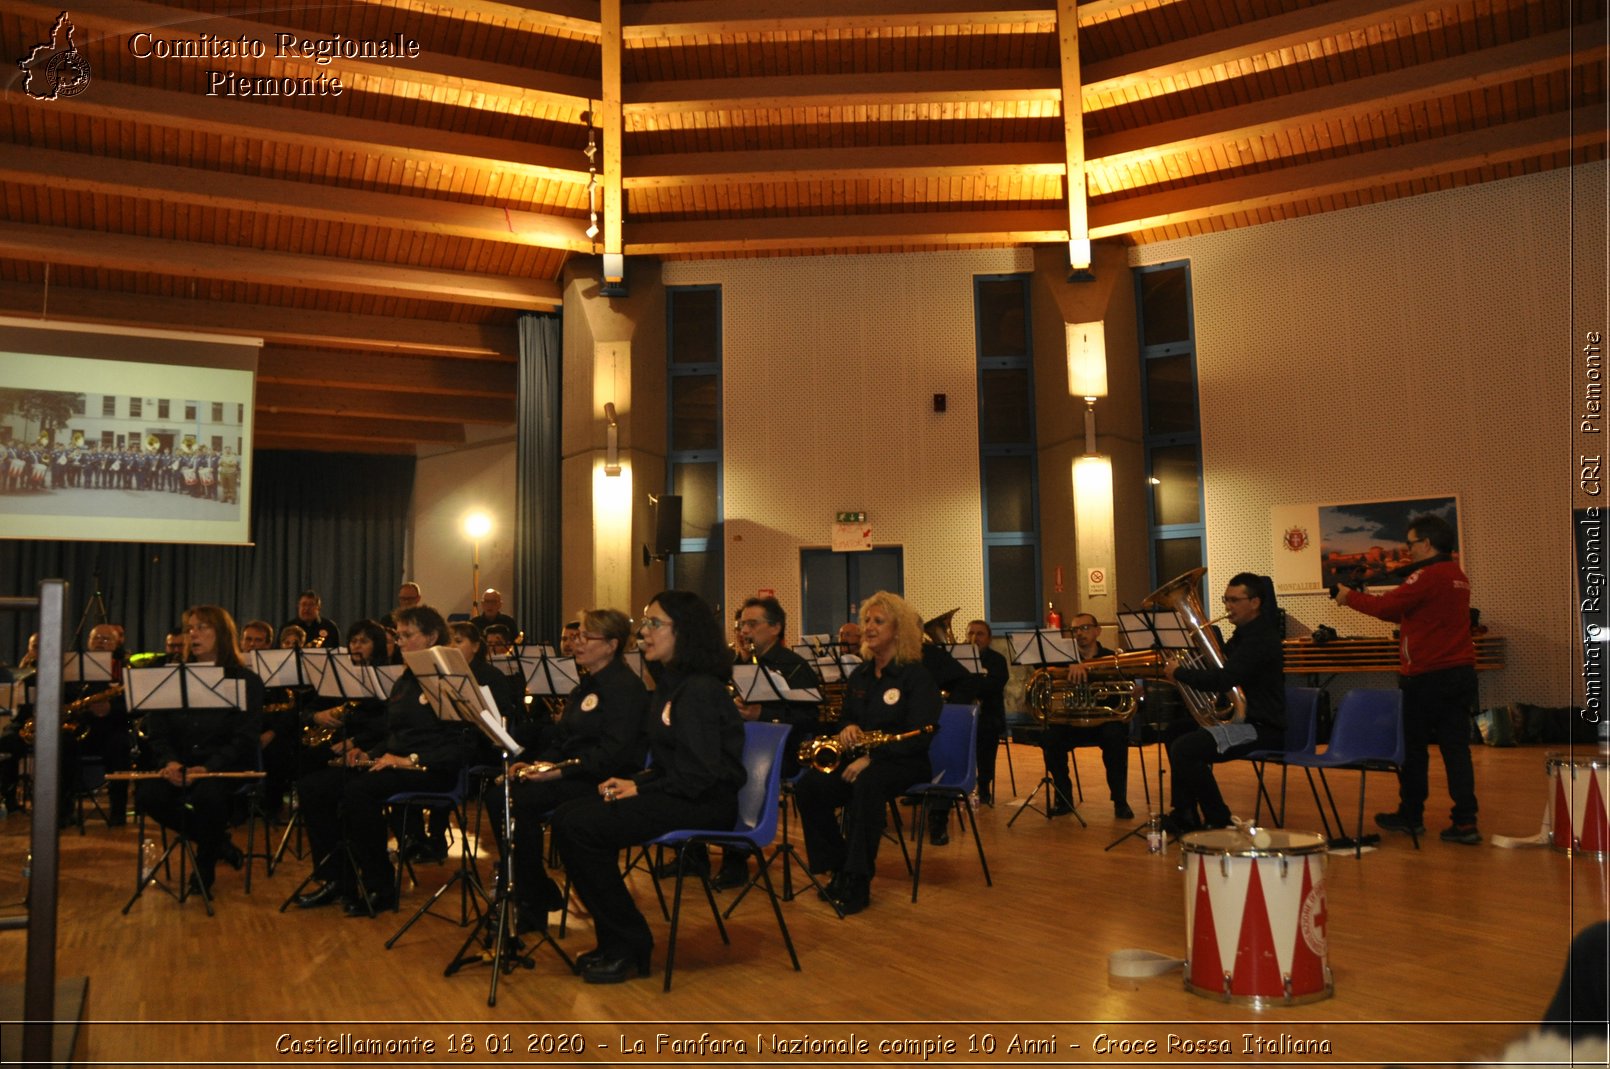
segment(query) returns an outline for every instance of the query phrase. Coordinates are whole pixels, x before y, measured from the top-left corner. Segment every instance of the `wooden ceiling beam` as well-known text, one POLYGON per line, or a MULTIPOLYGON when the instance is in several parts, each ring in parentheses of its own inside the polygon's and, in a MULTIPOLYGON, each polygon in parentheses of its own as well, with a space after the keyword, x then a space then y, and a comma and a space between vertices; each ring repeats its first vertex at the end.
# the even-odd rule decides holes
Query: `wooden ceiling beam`
POLYGON ((41 101, 22 93, 11 94, 8 100, 44 110, 57 110, 90 118, 239 139, 248 143, 279 142, 450 169, 467 168, 540 180, 586 184, 585 157, 578 151, 376 120, 332 116, 317 112, 96 80, 95 91, 60 101, 41 101))
POLYGON ((580 252, 591 252, 592 244, 584 235, 585 221, 548 214, 244 175, 237 175, 0 143, 0 182, 44 186, 50 189, 205 206, 209 208, 332 221, 345 224, 580 252))
POLYGON ((825 108, 864 105, 1061 101, 1058 69, 1054 68, 1020 68, 1016 69, 870 73, 636 82, 624 86, 624 114, 631 119, 691 112, 825 108))
MULTIPOLYGON (((306 443, 300 447, 332 452, 330 445, 356 441, 388 441, 400 444, 426 443, 439 444, 459 444, 465 441, 464 427, 458 424, 431 423, 414 420, 367 418, 352 416, 323 416, 294 413, 269 414, 259 407, 255 415, 254 445, 258 437, 268 437, 278 441, 305 439, 306 443)), ((279 448, 300 448, 299 446, 277 446, 279 448)))
MULTIPOLYGON (((1387 110, 1418 101, 1477 91, 1567 69, 1588 59, 1570 51, 1572 30, 1562 30, 1381 74, 1096 137, 1088 142, 1090 162, 1105 167, 1121 166, 1206 149, 1214 145, 1275 134, 1291 128, 1387 110)), ((1604 40, 1606 22, 1602 20, 1575 29, 1577 40, 1604 40)))
MULTIPOLYGON (((456 17, 471 16, 479 20, 500 19, 514 23, 521 30, 564 32, 583 37, 597 38, 600 30, 596 6, 583 0, 530 0, 524 3, 513 0, 453 0, 452 11, 456 17)), ((370 6, 382 6, 398 10, 413 11, 417 6, 409 0, 368 0, 370 6)))
POLYGON ((398 393, 372 389, 339 388, 292 384, 267 380, 260 375, 257 382, 255 408, 260 413, 331 416, 345 418, 371 418, 415 420, 428 423, 508 425, 517 419, 513 392, 499 399, 432 396, 415 393, 398 393))
POLYGON ((786 0, 681 0, 677 2, 633 4, 626 15, 625 41, 657 43, 664 39, 694 36, 749 35, 795 32, 819 32, 825 25, 837 30, 860 30, 915 27, 1051 25, 1055 13, 1045 1, 1024 3, 1020 0, 908 0, 809 0, 803 3, 786 0))
POLYGON ((1038 210, 900 213, 754 219, 713 219, 685 222, 634 222, 628 236, 626 255, 666 255, 813 249, 826 245, 838 248, 869 248, 899 244, 946 245, 1030 244, 1067 241, 1067 213, 1058 207, 1038 210))
MULTIPOLYGON (((141 58, 135 35, 144 33, 163 40, 197 42, 203 32, 219 39, 263 43, 266 59, 248 61, 254 64, 276 62, 283 65, 283 73, 293 76, 349 72, 406 86, 421 86, 557 108, 583 110, 593 87, 588 79, 423 50, 412 58, 357 59, 337 56, 321 66, 302 42, 316 44, 327 35, 274 24, 205 13, 138 0, 99 0, 71 12, 75 25, 129 41, 118 47, 138 49, 130 53, 141 58)), ((7 8, 50 25, 61 11, 60 6, 28 0, 9 0, 7 8)))
POLYGON ((43 286, 0 282, 0 314, 37 318, 43 323, 54 321, 140 327, 149 329, 198 331, 257 338, 292 346, 328 346, 375 351, 395 351, 478 360, 513 360, 519 346, 513 326, 446 322, 334 312, 51 286, 47 294, 43 286))
POLYGON ((1065 150, 1062 142, 1035 142, 1029 143, 890 146, 885 147, 744 151, 631 156, 626 161, 625 189, 639 189, 788 182, 899 179, 915 177, 958 178, 1058 176, 1065 174, 1065 150))
POLYGON ((252 283, 521 310, 557 308, 563 303, 559 285, 553 281, 420 268, 319 256, 264 251, 242 247, 160 239, 51 226, 0 222, 0 254, 27 261, 252 283))
MULTIPOLYGON (((1083 72, 1085 98, 1100 97, 1148 85, 1164 79, 1253 58, 1266 57, 1293 46, 1335 37, 1342 48, 1364 45, 1364 31, 1396 19, 1441 10, 1444 5, 1436 0, 1327 0, 1261 19, 1250 20, 1224 29, 1182 38, 1164 45, 1120 55, 1085 65, 1083 72)), ((1272 65, 1283 66, 1287 63, 1276 60, 1272 65)))
POLYGON ((259 355, 258 382, 321 388, 382 391, 391 394, 412 394, 438 398, 461 398, 478 403, 490 399, 512 398, 517 390, 518 372, 515 362, 467 361, 460 358, 438 358, 387 353, 319 350, 267 344, 259 355))
POLYGON ((601 35, 600 40, 600 112, 598 124, 602 143, 602 164, 601 187, 594 190, 602 201, 603 231, 603 272, 606 283, 619 284, 624 277, 622 220, 624 215, 622 179, 624 154, 623 137, 624 124, 622 111, 623 77, 622 0, 600 0, 601 35))
MULTIPOLYGON (((1069 265, 1074 272, 1088 272, 1092 259, 1091 245, 1088 227, 1088 198, 1085 165, 1086 154, 1082 108, 1061 108, 1064 133, 1065 194, 1067 199, 1069 265)), ((1077 0, 1057 0, 1057 21, 1059 44, 1062 100, 1081 101, 1081 67, 1077 0)))
POLYGON ((1599 105, 1339 158, 1092 205, 1092 238, 1103 238, 1242 212, 1248 212, 1541 156, 1606 142, 1606 106, 1599 105))

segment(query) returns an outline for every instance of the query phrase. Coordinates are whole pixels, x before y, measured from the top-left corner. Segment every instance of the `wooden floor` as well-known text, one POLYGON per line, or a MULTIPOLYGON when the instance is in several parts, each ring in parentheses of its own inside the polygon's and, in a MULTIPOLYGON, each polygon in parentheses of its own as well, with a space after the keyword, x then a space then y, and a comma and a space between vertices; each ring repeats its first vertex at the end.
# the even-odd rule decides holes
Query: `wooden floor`
MULTIPOLYGON (((792 973, 766 903, 751 897, 730 922, 732 945, 723 947, 703 906, 686 913, 672 992, 661 993, 665 925, 656 918, 655 976, 613 987, 583 985, 544 950, 533 968, 502 977, 496 1008, 487 1007, 488 969, 442 975, 466 934, 453 923, 427 917, 388 951, 382 944, 449 869, 423 869, 400 914, 353 921, 334 910, 276 911, 307 870, 294 861, 244 895, 241 877, 225 869, 217 884, 217 917, 153 892, 120 916, 133 884, 133 828, 64 834, 58 974, 90 976, 88 1049, 95 1064, 543 1063, 1048 1064, 1093 1061, 1163 1064, 1315 1063, 1412 1064, 1489 1059, 1528 1027, 1551 997, 1572 931, 1607 914, 1606 864, 1541 848, 1462 847, 1436 841, 1442 810, 1427 815, 1432 837, 1417 852, 1396 836, 1360 860, 1332 855, 1328 872, 1328 933, 1335 997, 1305 1005, 1254 1011, 1184 992, 1179 972, 1122 986, 1108 982, 1107 955, 1124 947, 1184 955, 1185 910, 1179 848, 1151 856, 1138 838, 1103 852, 1122 830, 1105 798, 1098 750, 1078 750, 1089 828, 1029 812, 1010 829, 1011 803, 980 810, 980 826, 995 885, 986 888, 970 841, 927 850, 920 902, 913 904, 897 850, 886 842, 871 910, 841 922, 812 894, 783 906, 804 970, 792 973), (772 1047, 772 1039, 870 1043, 866 1053, 793 1054, 772 1047), (343 1055, 341 1044, 393 1040, 405 1046, 384 1055, 343 1055), (691 1047, 702 1035, 745 1042, 744 1052, 716 1053, 691 1047), (324 1053, 288 1053, 290 1044, 325 1039, 338 1046, 324 1053), (1330 1054, 1302 1054, 1283 1038, 1330 1043, 1330 1054), (1137 1053, 1100 1052, 1100 1037, 1143 1045, 1137 1053), (1249 1056, 1246 1036, 1287 1046, 1249 1056), (1228 1053, 1200 1053, 1188 1043, 1226 1041, 1228 1053)), ((1476 751, 1484 833, 1524 836, 1537 832, 1548 789, 1542 748, 1476 751)), ((0 823, 0 903, 19 901, 28 825, 17 815, 0 823)), ((1250 813, 1254 783, 1247 765, 1221 766, 1220 779, 1238 812, 1250 813)), ((21 982, 23 934, 0 933, 0 982, 21 982)), ((1017 791, 1025 793, 1041 774, 1037 749, 1013 747, 1017 791)), ((1317 830, 1316 809, 1294 782, 1290 827, 1317 830)), ((1371 775, 1367 811, 1395 805, 1395 780, 1371 775)), ((584 918, 562 944, 573 954, 594 945, 584 918)), ((1345 812, 1353 812, 1357 776, 1333 777, 1345 812)), ((1132 759, 1131 803, 1143 809, 1138 760, 1132 759)), ((1446 798, 1438 761, 1433 758, 1432 802, 1446 798)), ((639 902, 653 911, 652 889, 634 876, 639 902)), ((1003 756, 999 794, 1011 795, 1003 756)))

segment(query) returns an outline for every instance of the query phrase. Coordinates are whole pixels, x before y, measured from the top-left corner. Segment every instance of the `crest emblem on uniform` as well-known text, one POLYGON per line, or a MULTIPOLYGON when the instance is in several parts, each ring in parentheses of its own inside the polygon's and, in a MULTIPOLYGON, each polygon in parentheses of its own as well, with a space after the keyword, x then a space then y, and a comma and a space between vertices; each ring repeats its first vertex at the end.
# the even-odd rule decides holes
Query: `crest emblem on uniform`
POLYGON ((580 703, 580 709, 585 712, 591 712, 599 705, 599 698, 597 694, 589 694, 584 697, 580 703))
POLYGON ((669 727, 671 723, 671 717, 672 703, 668 701, 664 704, 661 715, 662 723, 669 727))
POLYGON ((898 703, 902 697, 899 688, 890 688, 884 692, 882 699, 884 704, 892 706, 898 703))
POLYGON ((1306 529, 1300 526, 1294 526, 1283 532, 1282 543, 1287 550, 1294 553, 1300 552, 1309 547, 1310 543, 1310 537, 1306 529))

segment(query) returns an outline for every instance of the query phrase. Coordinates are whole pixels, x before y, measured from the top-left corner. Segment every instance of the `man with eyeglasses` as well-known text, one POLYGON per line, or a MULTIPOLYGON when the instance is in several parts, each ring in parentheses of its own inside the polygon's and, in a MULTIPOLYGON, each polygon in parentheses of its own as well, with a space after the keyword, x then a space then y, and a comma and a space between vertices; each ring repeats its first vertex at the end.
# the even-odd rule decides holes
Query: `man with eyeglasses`
POLYGON ((1451 825, 1440 834, 1443 841, 1468 845, 1480 845, 1474 772, 1469 747, 1469 719, 1478 704, 1474 646, 1470 632, 1470 581, 1452 555, 1456 540, 1453 527, 1440 517, 1428 514, 1412 518, 1405 538, 1411 566, 1403 583, 1379 595, 1337 587, 1335 603, 1398 625, 1400 633, 1399 685, 1403 695, 1405 760, 1399 771, 1400 799, 1398 810, 1375 814, 1375 824, 1386 830, 1418 835, 1426 830, 1421 822, 1428 793, 1429 746, 1434 740, 1440 748, 1452 802, 1451 825))
MULTIPOLYGON (((820 685, 812 665, 783 642, 787 614, 776 597, 749 597, 738 612, 737 630, 756 665, 779 672, 790 689, 812 689, 820 685)), ((738 701, 738 711, 745 721, 763 721, 788 724, 791 732, 784 750, 783 777, 792 777, 798 770, 797 752, 801 743, 815 735, 818 729, 819 705, 813 702, 771 702, 749 703, 738 701)), ((711 885, 718 890, 742 886, 748 881, 747 853, 724 848, 722 866, 711 885)))
POLYGON ((1214 777, 1212 764, 1237 758, 1253 750, 1283 748, 1285 731, 1285 695, 1283 630, 1271 578, 1242 571, 1231 578, 1222 598, 1227 618, 1236 630, 1223 647, 1224 667, 1184 667, 1170 662, 1164 673, 1170 681, 1204 692, 1225 693, 1238 686, 1245 697, 1245 716, 1191 730, 1168 745, 1172 768, 1172 809, 1163 819, 1164 830, 1177 837, 1192 830, 1229 826, 1232 817, 1214 777))
MULTIPOLYGON (((1115 818, 1121 820, 1131 819, 1134 814, 1127 802, 1128 727, 1125 722, 1111 721, 1100 725, 1084 726, 1056 723, 1048 724, 1042 737, 1041 746, 1047 773, 1052 779, 1056 796, 1050 812, 1053 817, 1073 812, 1073 787, 1069 767, 1075 748, 1091 746, 1100 747, 1115 818)), ((1100 643, 1102 629, 1095 616, 1087 612, 1073 615, 1070 622, 1081 662, 1112 656, 1114 652, 1100 643)), ((1083 663, 1074 663, 1067 668, 1069 682, 1077 684, 1085 680, 1087 671, 1083 663)))

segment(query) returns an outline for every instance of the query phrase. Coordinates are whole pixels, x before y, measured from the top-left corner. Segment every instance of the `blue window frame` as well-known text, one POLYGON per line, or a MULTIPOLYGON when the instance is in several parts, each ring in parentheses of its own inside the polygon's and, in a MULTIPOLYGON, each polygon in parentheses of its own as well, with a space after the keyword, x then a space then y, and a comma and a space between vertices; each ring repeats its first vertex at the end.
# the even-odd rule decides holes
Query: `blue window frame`
POLYGON ((667 563, 667 579, 670 586, 697 591, 718 611, 724 602, 724 566, 722 548, 722 380, 721 287, 706 285, 667 288, 668 394, 666 491, 682 498, 682 532, 677 554, 667 563))
POLYGON ((1142 386, 1143 436, 1148 487, 1149 560, 1153 587, 1206 562, 1206 537, 1196 359, 1189 261, 1181 260, 1135 269, 1142 386))

